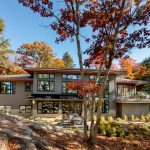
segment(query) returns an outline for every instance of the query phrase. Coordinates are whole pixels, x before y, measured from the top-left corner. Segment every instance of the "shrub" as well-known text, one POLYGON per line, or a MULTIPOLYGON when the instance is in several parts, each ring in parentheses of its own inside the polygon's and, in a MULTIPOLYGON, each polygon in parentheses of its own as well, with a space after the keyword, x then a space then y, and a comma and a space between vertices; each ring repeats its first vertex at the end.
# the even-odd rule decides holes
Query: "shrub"
POLYGON ((128 135, 128 136, 130 139, 134 138, 133 132, 132 134, 131 131, 128 135))
POLYGON ((133 141, 133 145, 137 146, 138 145, 141 143, 137 141, 133 141))
POLYGON ((105 124, 106 121, 104 116, 101 116, 100 120, 100 124, 105 124))
POLYGON ((119 116, 116 120, 119 122, 123 121, 122 120, 119 116))
POLYGON ((147 114, 145 118, 147 119, 145 120, 149 122, 150 120, 150 112, 148 115, 147 114))
POLYGON ((117 134, 119 137, 124 138, 125 137, 125 133, 124 129, 120 128, 122 129, 120 129, 116 132, 119 132, 117 134))
POLYGON ((141 115, 141 120, 145 122, 146 119, 144 115, 141 115))
POLYGON ((135 116, 133 115, 131 115, 131 121, 135 121, 135 116))
POLYGON ((137 116, 135 119, 135 121, 139 121, 140 120, 137 116))
POLYGON ((126 140, 122 140, 122 143, 126 144, 130 144, 130 141, 126 140))
POLYGON ((108 123, 110 123, 114 122, 114 120, 112 116, 109 116, 107 119, 108 123))
POLYGON ((128 121, 128 119, 127 115, 124 115, 124 120, 127 121, 128 121))
POLYGON ((142 135, 150 136, 150 131, 148 130, 146 130, 142 132, 144 134, 142 135))
POLYGON ((116 128, 115 127, 111 128, 108 124, 106 127, 106 135, 110 137, 115 137, 116 135, 116 128))
POLYGON ((102 123, 98 128, 98 133, 103 134, 101 135, 106 135, 106 131, 105 124, 102 125, 102 123))
POLYGON ((116 137, 112 137, 111 140, 115 142, 117 139, 116 137))

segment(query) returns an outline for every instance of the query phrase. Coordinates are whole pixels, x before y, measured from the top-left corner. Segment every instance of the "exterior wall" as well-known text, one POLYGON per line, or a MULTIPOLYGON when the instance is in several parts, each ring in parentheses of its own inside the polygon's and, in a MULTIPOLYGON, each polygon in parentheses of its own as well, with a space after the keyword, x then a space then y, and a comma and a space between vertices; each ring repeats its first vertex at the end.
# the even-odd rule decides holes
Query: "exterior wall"
MULTIPOLYGON (((0 105, 11 105, 12 107, 12 111, 10 111, 14 114, 18 114, 19 112, 19 105, 33 105, 33 112, 32 110, 33 116, 43 116, 38 114, 37 113, 37 103, 35 102, 34 106, 31 100, 25 100, 24 98, 28 96, 26 95, 37 94, 62 94, 62 74, 60 73, 55 74, 55 80, 54 78, 55 84, 55 88, 53 92, 49 92, 37 91, 37 74, 39 73, 34 72, 33 75, 33 84, 32 91, 30 92, 25 92, 25 81, 16 81, 15 92, 15 94, 0 94, 0 105)), ((109 113, 103 115, 110 115, 115 116, 116 114, 116 101, 115 103, 116 95, 116 76, 114 75, 109 77, 109 113)), ((59 114, 63 113, 62 112, 61 107, 61 100, 59 103, 60 110, 59 108, 59 114)), ((89 75, 85 75, 85 78, 88 79, 89 79, 89 75)), ((48 113, 48 115, 42 114, 45 116, 50 116, 48 113)), ((28 115, 30 114, 26 114, 24 115, 28 115)), ((82 110, 84 109, 83 107, 82 110)), ((22 113, 21 115, 23 115, 22 113)))
POLYGON ((109 115, 112 115, 114 118, 116 115, 116 76, 110 76, 109 79, 109 115))
POLYGON ((33 90, 33 94, 61 94, 62 92, 62 79, 61 74, 55 74, 55 80, 54 78, 55 86, 54 91, 50 92, 50 91, 48 92, 44 91, 45 92, 41 91, 36 90, 38 89, 37 85, 38 86, 37 80, 38 81, 37 77, 38 73, 34 72, 33 77, 33 88, 34 86, 33 90))
POLYGON ((124 115, 128 115, 126 116, 131 117, 131 115, 133 115, 139 117, 143 114, 143 115, 147 115, 150 111, 150 104, 146 103, 147 104, 142 103, 144 104, 138 103, 140 104, 136 103, 132 103, 128 104, 127 103, 123 103, 122 106, 122 118, 124 115))
MULTIPOLYGON (((48 91, 50 92, 43 91, 45 92, 41 91, 38 91, 37 88, 37 81, 38 81, 37 77, 38 73, 34 72, 33 77, 33 88, 34 86, 33 90, 33 94, 62 94, 62 80, 63 82, 62 78, 62 74, 60 73, 55 74, 55 81, 54 79, 55 83, 55 88, 53 92, 48 91)), ((85 78, 88 79, 89 79, 89 75, 85 75, 85 78)), ((64 81, 66 81, 65 79, 64 81)))
POLYGON ((0 104, 1 106, 6 105, 11 105, 12 109, 11 108, 11 113, 16 114, 20 113, 19 112, 19 105, 32 105, 32 102, 24 99, 27 95, 31 95, 32 94, 32 90, 31 92, 25 92, 25 82, 23 81, 16 81, 15 84, 15 94, 0 94, 0 104))

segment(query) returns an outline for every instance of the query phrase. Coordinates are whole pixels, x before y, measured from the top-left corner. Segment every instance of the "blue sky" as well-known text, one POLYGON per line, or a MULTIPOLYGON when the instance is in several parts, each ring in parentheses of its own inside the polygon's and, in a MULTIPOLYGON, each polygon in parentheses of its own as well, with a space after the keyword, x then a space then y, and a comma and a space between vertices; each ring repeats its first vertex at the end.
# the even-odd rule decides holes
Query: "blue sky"
MULTIPOLYGON (((19 4, 17 0, 1 0, 0 7, 0 18, 2 18, 5 22, 6 27, 5 30, 5 37, 10 39, 11 47, 12 49, 16 50, 21 44, 26 43, 30 43, 36 41, 36 40, 41 41, 45 41, 50 45, 51 45, 53 49, 56 53, 59 58, 62 58, 63 54, 65 51, 69 51, 75 62, 75 64, 78 64, 77 54, 76 47, 75 43, 72 43, 68 40, 64 42, 57 44, 55 43, 55 39, 57 36, 54 31, 53 31, 49 28, 43 27, 43 25, 48 25, 49 21, 49 19, 47 18, 43 18, 38 14, 33 13, 30 9, 25 7, 20 4, 19 4)), ((131 52, 131 56, 139 62, 140 62, 146 57, 150 56, 150 49, 142 49, 140 50, 136 49, 131 52)), ((82 49, 85 50, 87 45, 83 43, 82 45, 82 49)))

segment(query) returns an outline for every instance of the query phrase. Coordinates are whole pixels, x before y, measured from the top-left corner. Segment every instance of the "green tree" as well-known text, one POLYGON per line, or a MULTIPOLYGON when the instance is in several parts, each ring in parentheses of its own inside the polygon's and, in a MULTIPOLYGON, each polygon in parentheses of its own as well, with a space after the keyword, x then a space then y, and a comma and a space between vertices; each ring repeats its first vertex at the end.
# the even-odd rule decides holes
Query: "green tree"
POLYGON ((25 72, 26 71, 22 70, 23 69, 17 66, 11 62, 10 61, 8 55, 9 54, 14 54, 14 51, 10 49, 10 47, 9 40, 4 38, 4 35, 3 35, 5 27, 4 21, 1 18, 0 21, 0 75, 3 74, 3 75, 8 74, 24 74, 25 72))
POLYGON ((3 33, 5 28, 4 22, 1 18, 0 20, 0 67, 4 67, 8 65, 9 63, 8 53, 9 54, 14 54, 14 51, 9 48, 10 47, 9 40, 4 38, 4 37, 3 33))
POLYGON ((66 68, 74 68, 75 66, 73 59, 68 52, 65 52, 62 59, 63 59, 64 63, 66 68))
POLYGON ((145 66, 147 69, 147 73, 146 77, 142 78, 145 80, 149 80, 150 82, 150 56, 146 58, 142 61, 141 65, 145 66))

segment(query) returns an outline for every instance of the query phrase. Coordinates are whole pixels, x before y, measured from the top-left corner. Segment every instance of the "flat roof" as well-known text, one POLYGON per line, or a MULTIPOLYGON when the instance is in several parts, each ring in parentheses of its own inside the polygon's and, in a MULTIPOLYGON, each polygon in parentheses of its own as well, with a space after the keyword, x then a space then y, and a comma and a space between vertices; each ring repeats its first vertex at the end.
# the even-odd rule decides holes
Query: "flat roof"
POLYGON ((140 104, 146 103, 150 104, 150 99, 124 99, 120 100, 122 99, 118 99, 117 98, 116 103, 127 103, 140 104))
MULTIPOLYGON (((78 68, 70 68, 72 69, 68 68, 70 69, 66 68, 23 68, 24 70, 30 74, 32 74, 34 72, 46 72, 55 73, 59 73, 74 74, 80 74, 80 69, 78 68)), ((110 75, 122 75, 126 74, 126 71, 111 70, 110 73, 110 75)), ((97 74, 98 72, 98 70, 96 69, 88 69, 84 68, 85 75, 86 74, 97 74)), ((101 70, 101 74, 105 74, 105 70, 101 70)))
POLYGON ((0 75, 0 81, 17 81, 15 80, 20 81, 32 81, 33 80, 31 75, 27 74, 22 74, 18 75, 0 75))
POLYGON ((150 82, 148 81, 138 80, 126 79, 117 77, 116 80, 117 84, 120 85, 139 85, 150 84, 150 82))

